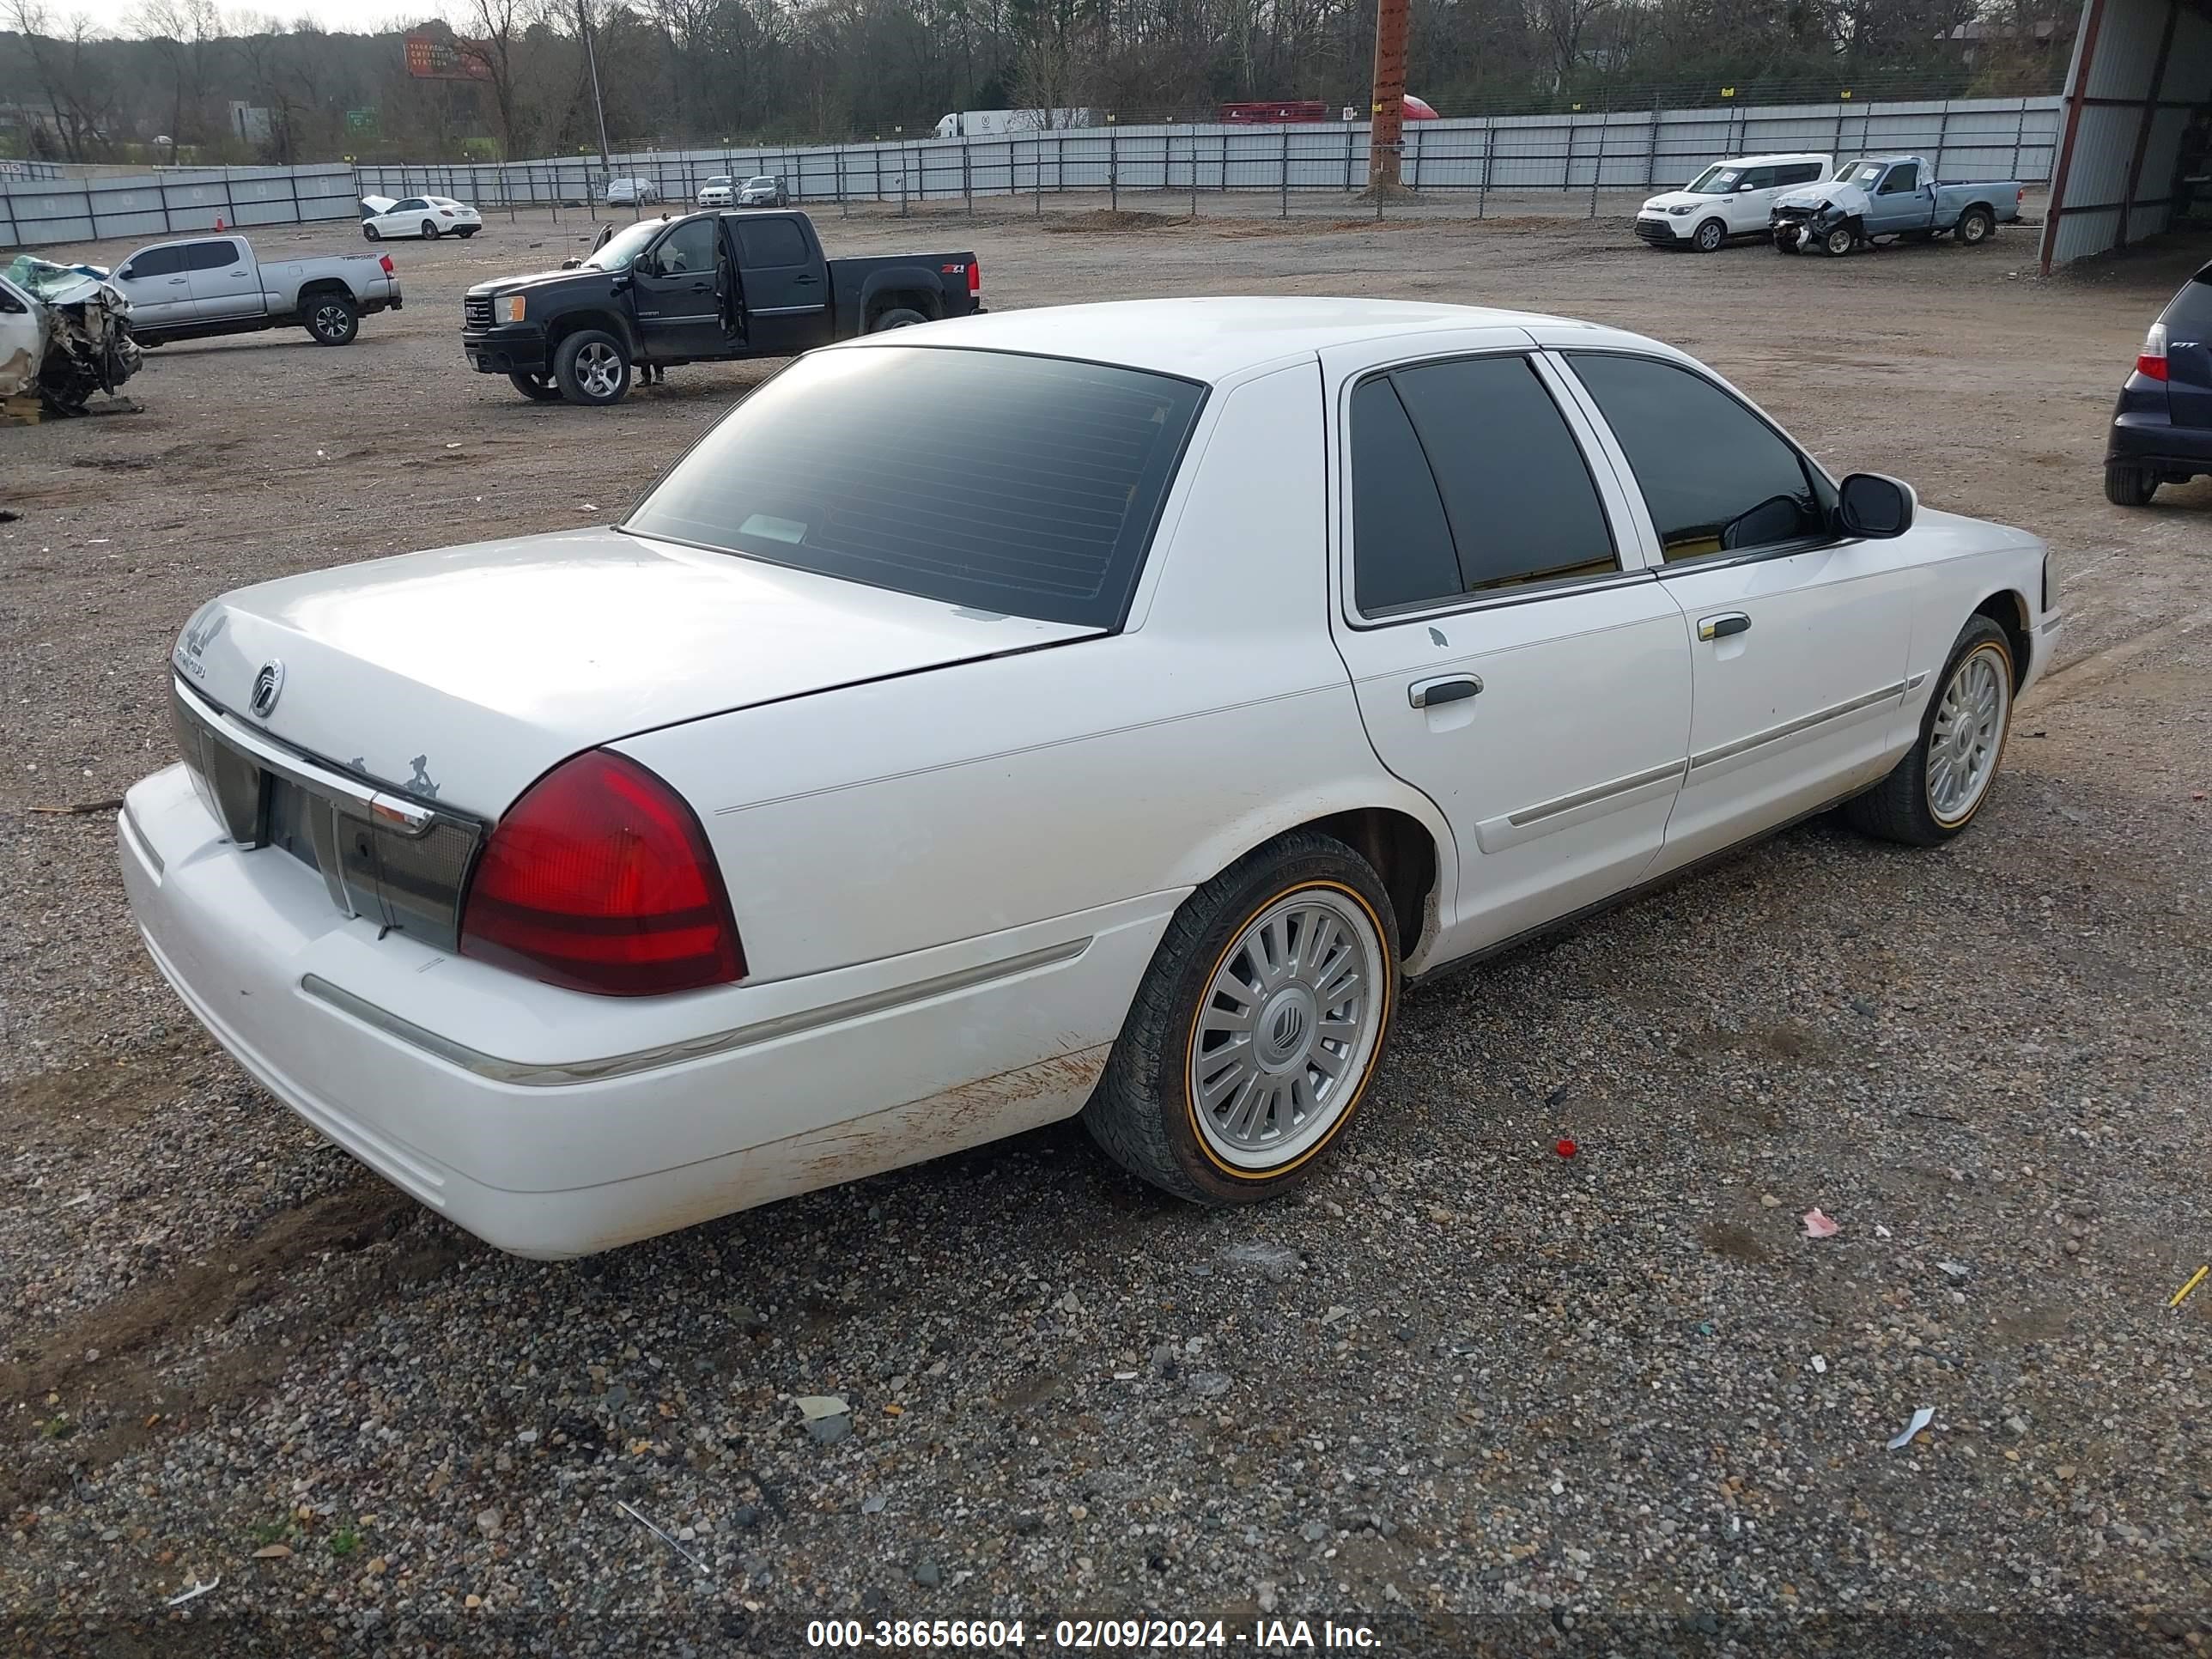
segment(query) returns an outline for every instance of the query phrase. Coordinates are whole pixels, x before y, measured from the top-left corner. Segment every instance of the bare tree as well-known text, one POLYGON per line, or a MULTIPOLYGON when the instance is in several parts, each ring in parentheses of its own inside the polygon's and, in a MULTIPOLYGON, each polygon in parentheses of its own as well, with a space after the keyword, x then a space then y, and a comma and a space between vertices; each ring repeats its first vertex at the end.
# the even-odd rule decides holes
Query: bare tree
POLYGON ((212 0, 144 0, 135 16, 137 31, 160 54, 169 83, 171 113, 167 132, 170 163, 175 165, 188 131, 201 132, 208 88, 212 47, 222 33, 222 17, 212 0))
POLYGON ((520 0, 468 0, 466 23, 473 33, 456 35, 455 50, 465 60, 480 66, 491 89, 500 130, 501 157, 514 158, 518 124, 518 50, 529 23, 520 0))

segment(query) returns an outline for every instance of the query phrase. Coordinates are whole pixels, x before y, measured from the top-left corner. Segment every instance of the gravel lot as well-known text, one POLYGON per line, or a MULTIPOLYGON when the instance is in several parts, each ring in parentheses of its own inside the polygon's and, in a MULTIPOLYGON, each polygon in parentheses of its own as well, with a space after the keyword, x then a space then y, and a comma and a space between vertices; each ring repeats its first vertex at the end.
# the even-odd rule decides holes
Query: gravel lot
MULTIPOLYGON (((1342 293, 1520 304, 1643 329, 1706 356, 1832 461, 1911 477, 1930 504, 2025 524, 2051 538, 2069 619, 2062 669, 2022 706, 2003 781, 1973 834, 1935 853, 1875 846, 1815 821, 1699 879, 1416 994, 1364 1120, 1305 1202, 1230 1216, 1180 1208, 1121 1176, 1073 1125, 568 1266, 508 1260, 431 1217, 276 1107, 206 1039, 142 957, 113 871, 111 815, 33 811, 110 799, 169 757, 161 662, 192 608, 231 585, 345 560, 611 518, 761 370, 695 368, 610 412, 532 406, 465 367, 453 336, 465 283, 556 261, 580 228, 496 222, 475 243, 392 246, 408 301, 335 352, 291 332, 164 348, 128 390, 143 411, 0 433, 0 609, 9 671, 0 897, 0 1644, 19 1652, 800 1653, 810 1618, 1024 1618, 1033 1645, 1062 1617, 1219 1617, 1232 1650, 1266 1617, 1366 1625, 1389 1653, 2190 1652, 2212 1644, 2212 1289, 2166 1305, 2212 1249, 2205 908, 2212 855, 2212 483, 2127 514, 2100 499, 2102 423, 2142 330, 2197 252, 2153 252, 2054 283, 2033 278, 2033 232, 1833 261, 1650 254, 1617 222, 1526 216, 1357 228, 1226 220, 1085 235, 1011 218, 826 224, 839 250, 975 246, 994 307, 1186 291, 1342 293), (818 1444, 792 1400, 848 1399, 851 1433, 818 1444), (1935 1425, 1904 1450, 1884 1448, 1923 1405, 1935 1425), (1797 1218, 1818 1205, 1843 1231, 1811 1243, 1797 1218)), ((361 247, 337 227, 256 238, 264 257, 361 247)))

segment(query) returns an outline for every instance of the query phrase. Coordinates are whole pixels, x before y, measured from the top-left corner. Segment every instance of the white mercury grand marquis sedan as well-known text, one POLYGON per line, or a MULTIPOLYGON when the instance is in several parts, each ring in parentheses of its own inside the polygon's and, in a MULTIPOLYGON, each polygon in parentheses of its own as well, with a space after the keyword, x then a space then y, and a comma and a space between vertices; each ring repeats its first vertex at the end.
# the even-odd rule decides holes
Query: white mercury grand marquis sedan
POLYGON ((1924 509, 1893 479, 1832 477, 1737 391, 1668 346, 1572 320, 1438 305, 1281 298, 1164 301, 1024 311, 868 337, 799 360, 708 430, 618 526, 427 551, 242 588, 203 607, 172 655, 181 762, 131 789, 118 828, 129 898, 155 961, 195 1014, 269 1091, 386 1177, 498 1247, 544 1258, 585 1254, 1080 1114, 1109 1153, 1146 1180, 1199 1202, 1252 1200, 1291 1187, 1342 1133, 1376 1075, 1403 980, 1500 946, 1836 803, 1873 835, 1922 846, 1959 834, 1988 800, 2016 696, 2048 664, 2057 635, 2043 543, 2024 532, 1924 509))

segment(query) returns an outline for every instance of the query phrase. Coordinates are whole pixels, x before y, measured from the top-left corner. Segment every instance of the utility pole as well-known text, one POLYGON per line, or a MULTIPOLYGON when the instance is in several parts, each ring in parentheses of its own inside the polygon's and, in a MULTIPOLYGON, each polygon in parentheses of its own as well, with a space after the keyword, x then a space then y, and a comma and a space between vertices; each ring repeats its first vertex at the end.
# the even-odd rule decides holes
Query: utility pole
POLYGON ((587 9, 587 0, 577 0, 577 11, 581 37, 586 51, 592 88, 604 171, 611 176, 611 162, 593 40, 587 9))
POLYGON ((1395 190, 1400 183, 1409 0, 1379 0, 1373 64, 1369 190, 1379 193, 1395 190))

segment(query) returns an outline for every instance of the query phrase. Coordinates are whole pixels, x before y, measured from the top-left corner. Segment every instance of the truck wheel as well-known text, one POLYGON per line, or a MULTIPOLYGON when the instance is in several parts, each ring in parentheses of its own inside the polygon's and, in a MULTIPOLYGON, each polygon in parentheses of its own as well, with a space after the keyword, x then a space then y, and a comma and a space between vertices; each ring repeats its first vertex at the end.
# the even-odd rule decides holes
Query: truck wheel
POLYGON ((923 324, 930 319, 921 313, 909 307, 896 307, 884 312, 877 317, 870 327, 870 333, 923 324))
POLYGON ((1708 253, 1718 251, 1726 241, 1726 227, 1719 219, 1709 219, 1697 227, 1692 240, 1692 246, 1698 252, 1708 253))
POLYGON ((2124 465, 2112 465, 2105 469, 2105 492, 2110 502, 2125 507, 2142 507, 2150 502, 2160 481, 2156 473, 2147 468, 2124 465))
POLYGON ((321 295, 308 301, 306 325, 311 336, 319 345, 336 347, 351 343, 358 331, 358 313, 352 301, 342 295, 321 295))
POLYGON ((422 239, 433 240, 438 240, 441 234, 439 228, 434 220, 426 219, 421 222, 420 229, 422 239))
POLYGON ((1848 227, 1838 226, 1826 234, 1822 241, 1824 251, 1832 257, 1845 257, 1854 251, 1856 242, 1856 235, 1848 227))
POLYGON ((514 388, 526 398, 532 401, 544 403, 561 400, 563 395, 562 389, 549 374, 539 373, 509 372, 508 377, 514 388))
POLYGON ((1968 209, 1961 216, 1956 227, 1955 236, 1960 242, 1969 246, 1978 246, 1987 240, 1993 234, 1996 227, 1993 215, 1985 208, 1977 206, 1968 209))
POLYGON ((604 331, 583 330, 565 337, 556 350, 553 372, 562 396, 570 403, 587 406, 606 406, 619 401, 627 392, 630 381, 630 363, 621 343, 604 331))

